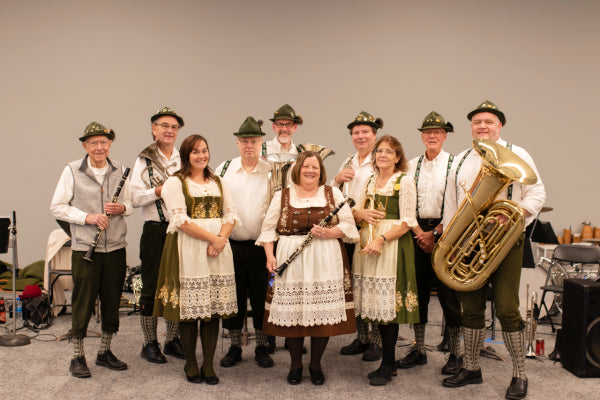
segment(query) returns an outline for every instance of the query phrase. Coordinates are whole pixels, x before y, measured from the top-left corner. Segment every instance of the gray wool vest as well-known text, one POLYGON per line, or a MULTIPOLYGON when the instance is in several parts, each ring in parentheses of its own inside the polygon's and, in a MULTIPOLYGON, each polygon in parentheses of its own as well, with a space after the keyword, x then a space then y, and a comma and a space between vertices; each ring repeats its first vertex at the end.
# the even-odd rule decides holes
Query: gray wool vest
MULTIPOLYGON (((108 167, 102 186, 96 179, 87 162, 87 154, 84 158, 68 164, 74 177, 73 196, 70 205, 90 214, 104 213, 103 204, 111 201, 121 179, 123 166, 118 162, 107 159, 108 167)), ((102 234, 95 251, 103 253, 110 252, 123 248, 127 245, 126 240, 127 227, 123 215, 114 215, 109 217, 109 225, 102 234)), ((71 223, 71 249, 77 251, 87 251, 96 236, 97 225, 80 225, 71 223)))

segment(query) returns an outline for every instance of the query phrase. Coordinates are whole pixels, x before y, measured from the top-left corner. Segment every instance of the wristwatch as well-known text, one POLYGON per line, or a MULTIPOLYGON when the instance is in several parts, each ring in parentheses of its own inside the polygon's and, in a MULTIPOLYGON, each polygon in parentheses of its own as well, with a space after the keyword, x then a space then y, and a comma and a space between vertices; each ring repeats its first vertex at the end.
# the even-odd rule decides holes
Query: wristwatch
POLYGON ((432 236, 433 234, 434 238, 437 238, 439 235, 438 231, 435 229, 432 230, 432 236))

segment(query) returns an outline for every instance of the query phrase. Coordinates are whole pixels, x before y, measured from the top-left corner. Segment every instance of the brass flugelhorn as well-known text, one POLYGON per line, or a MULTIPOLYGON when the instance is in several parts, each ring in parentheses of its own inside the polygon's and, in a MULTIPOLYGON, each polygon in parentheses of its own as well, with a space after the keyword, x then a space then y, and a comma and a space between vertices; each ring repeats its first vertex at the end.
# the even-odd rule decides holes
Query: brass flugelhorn
POLYGON ((435 247, 432 256, 436 275, 447 286, 456 291, 474 291, 483 286, 508 253, 523 231, 524 225, 524 217, 522 207, 510 200, 493 200, 513 181, 529 185, 537 182, 537 175, 529 165, 512 151, 497 143, 483 139, 473 140, 473 147, 482 159, 482 166, 470 189, 465 191, 465 198, 435 247), (499 217, 506 218, 507 223, 500 223, 499 217))

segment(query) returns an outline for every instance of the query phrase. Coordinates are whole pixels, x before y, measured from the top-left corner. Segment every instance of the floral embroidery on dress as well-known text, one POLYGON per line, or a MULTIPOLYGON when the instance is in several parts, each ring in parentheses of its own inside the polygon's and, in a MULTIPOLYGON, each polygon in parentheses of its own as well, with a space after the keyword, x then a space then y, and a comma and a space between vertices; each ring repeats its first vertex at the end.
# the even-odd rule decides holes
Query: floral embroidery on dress
POLYGON ((400 291, 396 291, 395 298, 396 296, 396 312, 400 312, 402 309, 404 305, 402 293, 400 291))
POLYGON ((166 280, 165 281, 165 282, 161 287, 159 291, 159 293, 157 297, 162 302, 163 306, 167 304, 168 300, 168 290, 166 280))
POLYGON ((406 307, 407 311, 411 312, 417 308, 418 304, 418 297, 416 293, 410 289, 410 283, 409 281, 407 289, 406 302, 406 307))

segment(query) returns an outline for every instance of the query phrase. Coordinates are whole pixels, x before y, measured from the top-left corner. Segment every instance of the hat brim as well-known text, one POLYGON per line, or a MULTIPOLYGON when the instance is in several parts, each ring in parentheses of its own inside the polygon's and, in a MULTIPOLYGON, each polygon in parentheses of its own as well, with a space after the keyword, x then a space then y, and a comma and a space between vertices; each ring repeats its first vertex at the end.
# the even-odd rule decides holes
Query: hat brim
POLYGON ((347 128, 351 130, 354 126, 361 125, 365 125, 373 127, 376 130, 380 129, 380 126, 377 124, 373 122, 367 121, 354 121, 347 125, 347 128))
POLYGON ((94 132, 90 134, 83 135, 83 136, 78 139, 82 142, 83 142, 89 138, 91 137, 98 136, 104 136, 108 138, 109 140, 114 141, 115 137, 115 134, 113 130, 111 130, 107 133, 103 132, 94 132))
POLYGON ((416 128, 420 131, 423 132, 424 130, 433 129, 443 129, 446 133, 453 132, 453 131, 450 127, 446 126, 432 125, 428 125, 430 126, 424 126, 420 128, 416 128))
POLYGON ((300 126, 303 122, 301 118, 295 117, 294 118, 287 116, 278 116, 280 117, 276 117, 269 119, 270 121, 274 122, 277 120, 286 119, 284 120, 289 120, 296 124, 300 124, 300 126))
POLYGON ((261 137, 266 135, 265 133, 261 131, 260 133, 254 132, 234 132, 233 135, 237 137, 261 137))
POLYGON ((486 112, 488 112, 496 115, 499 119, 503 126, 506 125, 506 118, 503 112, 494 109, 488 108, 479 108, 470 112, 467 116, 468 120, 471 121, 473 116, 479 113, 486 112))
POLYGON ((152 123, 157 119, 163 116, 170 116, 176 119, 181 127, 185 126, 184 125, 184 122, 182 118, 179 115, 171 113, 158 113, 160 114, 156 114, 151 117, 151 121, 152 123))

